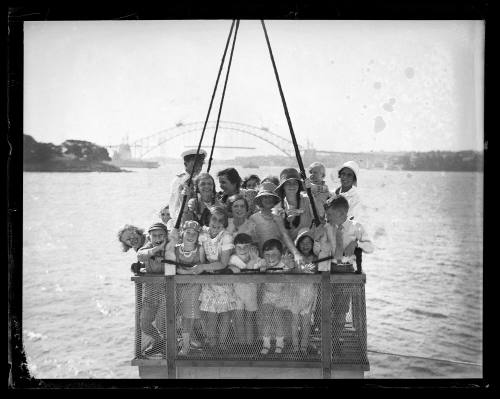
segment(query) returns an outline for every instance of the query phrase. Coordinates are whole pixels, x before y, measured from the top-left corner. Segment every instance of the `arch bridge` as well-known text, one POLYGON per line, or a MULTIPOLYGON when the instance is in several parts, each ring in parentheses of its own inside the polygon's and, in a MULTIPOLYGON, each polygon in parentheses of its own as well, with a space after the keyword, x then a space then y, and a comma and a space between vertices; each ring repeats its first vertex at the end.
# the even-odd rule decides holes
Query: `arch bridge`
MULTIPOLYGON (((190 133, 196 132, 200 134, 202 133, 204 122, 200 122, 178 123, 174 126, 160 131, 151 135, 144 137, 129 143, 134 158, 142 159, 157 148, 166 144, 170 141, 190 133)), ((291 158, 295 158, 295 153, 292 140, 289 138, 285 138, 271 131, 266 127, 259 127, 243 123, 228 121, 219 121, 219 131, 226 131, 234 133, 248 135, 259 139, 274 147, 283 154, 291 158)), ((298 145, 299 149, 302 153, 319 152, 325 153, 330 151, 317 151, 309 147, 308 148, 298 145)), ((215 131, 216 121, 208 121, 206 131, 215 131)), ((106 148, 118 148, 118 145, 110 145, 106 148)), ((212 143, 203 143, 205 146, 212 143)), ((197 144, 198 140, 193 143, 197 144)))

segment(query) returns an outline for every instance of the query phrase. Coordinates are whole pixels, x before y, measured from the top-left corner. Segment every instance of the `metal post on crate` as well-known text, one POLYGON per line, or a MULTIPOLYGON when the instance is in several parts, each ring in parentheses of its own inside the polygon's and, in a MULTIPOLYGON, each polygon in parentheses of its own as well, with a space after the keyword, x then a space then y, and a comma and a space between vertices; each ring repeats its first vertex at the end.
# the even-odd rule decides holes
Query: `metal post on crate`
POLYGON ((135 281, 135 293, 136 297, 135 316, 135 329, 136 333, 135 352, 135 358, 137 359, 141 356, 142 336, 141 328, 140 323, 140 312, 142 304, 142 300, 143 286, 141 281, 135 281))
POLYGON ((166 314, 166 350, 167 370, 168 378, 172 379, 176 378, 176 368, 175 361, 177 348, 176 339, 175 314, 175 305, 176 301, 175 288, 175 276, 166 276, 165 292, 166 298, 166 304, 165 308, 166 314))
POLYGON ((332 297, 332 286, 330 280, 330 274, 327 270, 326 272, 321 272, 321 335, 322 373, 324 379, 331 379, 332 339, 331 305, 332 297))

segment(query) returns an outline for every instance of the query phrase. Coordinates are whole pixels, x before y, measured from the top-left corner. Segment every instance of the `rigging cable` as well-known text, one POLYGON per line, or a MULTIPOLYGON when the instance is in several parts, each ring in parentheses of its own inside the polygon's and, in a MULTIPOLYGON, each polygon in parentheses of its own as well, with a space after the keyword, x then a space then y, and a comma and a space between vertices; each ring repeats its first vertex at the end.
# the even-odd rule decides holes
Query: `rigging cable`
MULTIPOLYGON (((198 161, 199 154, 202 142, 208 121, 213 103, 216 92, 218 85, 219 80, 223 67, 229 44, 232 34, 235 22, 233 19, 231 26, 229 34, 226 43, 220 66, 215 84, 210 102, 209 107, 197 149, 196 157, 190 172, 189 178, 187 182, 187 187, 190 187, 195 167, 198 161)), ((175 228, 178 229, 180 225, 185 206, 187 199, 187 194, 184 194, 182 202, 177 219, 175 224, 175 228)))
POLYGON ((214 149, 217 135, 221 113, 225 95, 228 79, 232 61, 235 44, 238 31, 239 27, 239 20, 236 20, 236 26, 232 46, 229 58, 227 70, 222 94, 219 108, 213 140, 212 146, 207 169, 207 173, 209 173, 211 167, 213 156, 214 149))
MULTIPOLYGON (((290 132, 295 152, 296 157, 303 180, 306 180, 306 175, 302 161, 300 153, 293 129, 290 117, 281 85, 276 65, 274 59, 269 39, 265 25, 264 20, 261 21, 270 55, 271 60, 273 67, 279 90, 285 114, 290 132)), ((307 188, 307 193, 312 209, 314 218, 313 222, 317 227, 320 223, 320 221, 312 194, 311 189, 307 188)))

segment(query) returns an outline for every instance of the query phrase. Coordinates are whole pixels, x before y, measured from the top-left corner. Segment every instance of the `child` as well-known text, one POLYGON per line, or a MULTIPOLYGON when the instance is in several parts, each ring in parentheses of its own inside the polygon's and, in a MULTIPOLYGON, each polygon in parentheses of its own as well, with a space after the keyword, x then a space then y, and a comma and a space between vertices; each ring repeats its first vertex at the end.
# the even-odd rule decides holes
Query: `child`
POLYGON ((166 225, 168 230, 170 231, 174 227, 172 218, 170 214, 169 206, 168 204, 163 208, 161 209, 160 213, 160 217, 164 225, 165 224, 166 225))
MULTIPOLYGON (((192 266, 192 267, 177 266, 176 271, 177 274, 198 274, 199 272, 195 265, 200 264, 203 257, 203 248, 198 242, 199 233, 201 229, 199 225, 196 221, 185 221, 182 227, 181 234, 181 242, 174 247, 175 261, 192 266)), ((187 284, 178 285, 178 292, 180 299, 182 319, 182 347, 178 355, 188 355, 192 341, 191 339, 194 321, 200 319, 200 303, 199 298, 201 291, 201 284, 189 283, 187 284)))
MULTIPOLYGON (((251 347, 254 343, 254 331, 256 323, 257 299, 257 283, 234 283, 234 289, 237 300, 237 305, 234 312, 235 325, 238 345, 242 348, 245 344, 251 347)), ((230 268, 233 272, 238 273, 244 269, 258 269, 257 264, 261 259, 258 256, 258 249, 252 245, 252 237, 244 233, 239 233, 234 237, 235 254, 232 255, 229 261, 230 268)))
POLYGON ((263 182, 255 199, 255 204, 259 207, 259 211, 250 216, 249 220, 255 224, 255 229, 260 253, 262 254, 264 242, 270 239, 275 239, 282 240, 294 258, 296 264, 302 264, 303 262, 301 254, 295 247, 284 226, 283 220, 280 216, 273 213, 273 207, 280 202, 280 198, 275 192, 276 186, 270 182, 263 182))
MULTIPOLYGON (((357 246, 364 252, 369 253, 373 252, 373 244, 363 226, 357 221, 353 221, 348 219, 349 204, 346 198, 342 196, 332 196, 325 204, 325 212, 328 223, 324 227, 324 234, 319 238, 321 245, 321 249, 319 254, 319 258, 334 255, 334 261, 331 266, 335 267, 335 263, 340 263, 347 264, 350 270, 354 270, 355 257, 354 251, 357 246)), ((346 315, 349 309, 350 301, 350 294, 337 289, 333 294, 333 301, 334 307, 332 316, 333 322, 334 334, 337 335, 344 325, 346 315)), ((318 266, 318 270, 323 271, 330 271, 330 261, 323 261, 318 266)))
MULTIPOLYGON (((147 356, 165 352, 165 342, 163 333, 165 333, 165 285, 156 283, 145 283, 145 290, 140 317, 140 322, 141 330, 147 335, 152 338, 152 346, 144 352, 147 356)), ((148 230, 149 239, 146 243, 137 253, 137 260, 145 264, 146 273, 159 274, 164 274, 164 265, 161 261, 169 249, 167 246, 168 240, 168 234, 166 226, 161 223, 154 223, 148 230)))
POLYGON ((259 185, 261 184, 260 179, 257 175, 253 174, 249 175, 250 176, 245 177, 242 183, 241 187, 245 189, 252 189, 257 190, 259 185))
POLYGON ((339 168, 338 175, 342 185, 335 190, 335 194, 344 196, 349 201, 349 211, 347 217, 351 220, 357 217, 357 213, 359 210, 361 201, 360 200, 359 192, 357 190, 357 182, 359 175, 359 167, 357 163, 353 161, 348 161, 339 168))
MULTIPOLYGON (((236 308, 236 298, 232 284, 203 284, 199 299, 201 300, 200 308, 207 315, 207 326, 208 342, 211 349, 217 347, 217 325, 220 324, 219 341, 219 348, 224 352, 227 348, 227 340, 231 311, 236 308)), ((215 206, 210 208, 211 217, 208 227, 203 227, 199 240, 203 247, 206 260, 208 263, 201 264, 196 267, 199 271, 213 271, 222 269, 227 267, 232 250, 234 248, 232 235, 227 232, 226 228, 228 224, 228 216, 224 207, 220 206, 215 206)))
POLYGON ((144 232, 144 230, 138 227, 131 225, 127 224, 119 230, 117 235, 119 241, 122 245, 123 252, 127 252, 131 248, 136 252, 144 245, 147 240, 147 236, 144 232))
MULTIPOLYGON (((260 354, 265 355, 269 353, 271 345, 270 340, 274 332, 276 338, 275 351, 276 354, 281 354, 284 346, 285 320, 285 311, 290 307, 290 284, 286 283, 264 283, 262 295, 262 310, 264 318, 263 335, 263 346, 260 354)), ((270 239, 263 244, 263 259, 256 264, 262 273, 271 268, 276 269, 286 269, 286 266, 282 260, 283 246, 281 242, 277 239, 270 239)))
MULTIPOLYGON (((299 283, 291 284, 292 290, 290 309, 292 313, 292 338, 293 352, 302 352, 306 354, 308 348, 312 314, 315 308, 317 297, 317 288, 315 284, 299 283), (301 339, 299 339, 299 326, 301 331, 301 339)), ((319 253, 319 247, 314 245, 315 242, 313 234, 310 230, 304 229, 298 235, 295 242, 296 246, 303 256, 305 262, 308 267, 308 272, 312 272, 315 268, 312 262, 318 259, 314 252, 315 248, 319 253)))
POLYGON ((325 216, 324 204, 330 195, 329 186, 325 183, 324 179, 326 175, 326 171, 325 167, 322 163, 318 162, 313 162, 308 169, 310 174, 309 179, 311 183, 311 192, 313 196, 318 214, 319 218, 323 221, 325 216))

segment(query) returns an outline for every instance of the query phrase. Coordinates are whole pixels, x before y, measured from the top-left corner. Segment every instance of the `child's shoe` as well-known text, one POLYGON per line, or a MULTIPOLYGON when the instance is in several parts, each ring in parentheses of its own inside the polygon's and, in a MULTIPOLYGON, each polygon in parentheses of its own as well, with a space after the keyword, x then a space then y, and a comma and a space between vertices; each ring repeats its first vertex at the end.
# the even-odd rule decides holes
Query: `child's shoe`
POLYGON ((276 343, 275 352, 276 354, 280 354, 283 352, 284 344, 284 338, 282 337, 277 337, 276 339, 276 343))

